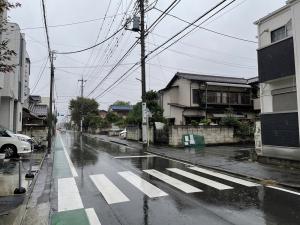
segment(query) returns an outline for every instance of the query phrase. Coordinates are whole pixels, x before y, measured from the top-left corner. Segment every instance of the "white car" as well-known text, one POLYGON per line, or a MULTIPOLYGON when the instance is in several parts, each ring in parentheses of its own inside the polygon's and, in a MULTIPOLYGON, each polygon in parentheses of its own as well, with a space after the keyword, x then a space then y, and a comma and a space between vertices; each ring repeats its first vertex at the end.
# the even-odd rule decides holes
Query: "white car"
POLYGON ((120 137, 125 139, 127 134, 127 130, 125 129, 119 133, 119 135, 120 137))
POLYGON ((4 154, 5 158, 11 158, 15 157, 19 154, 30 153, 31 151, 31 145, 29 142, 20 140, 14 133, 6 129, 0 127, 0 154, 4 154))

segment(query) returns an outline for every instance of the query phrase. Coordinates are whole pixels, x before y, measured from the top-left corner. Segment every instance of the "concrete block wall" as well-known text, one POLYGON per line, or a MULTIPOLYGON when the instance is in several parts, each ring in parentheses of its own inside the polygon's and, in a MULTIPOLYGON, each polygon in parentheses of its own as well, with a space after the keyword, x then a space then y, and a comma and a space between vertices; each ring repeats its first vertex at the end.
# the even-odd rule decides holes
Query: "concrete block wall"
POLYGON ((141 138, 141 129, 138 127, 127 127, 126 130, 127 130, 126 139, 128 140, 132 140, 139 141, 141 138))
MULTIPOLYGON (((127 130, 126 139, 128 140, 132 140, 137 141, 141 140, 142 137, 141 130, 139 127, 127 127, 126 130, 127 130)), ((154 142, 154 131, 153 127, 150 127, 148 132, 149 136, 149 142, 152 143, 154 142)))
POLYGON ((204 136, 205 142, 205 144, 224 144, 237 143, 238 141, 234 136, 234 130, 233 128, 218 126, 172 126, 171 128, 170 126, 169 137, 169 145, 174 146, 181 146, 182 144, 182 136, 188 134, 193 134, 197 135, 204 136))

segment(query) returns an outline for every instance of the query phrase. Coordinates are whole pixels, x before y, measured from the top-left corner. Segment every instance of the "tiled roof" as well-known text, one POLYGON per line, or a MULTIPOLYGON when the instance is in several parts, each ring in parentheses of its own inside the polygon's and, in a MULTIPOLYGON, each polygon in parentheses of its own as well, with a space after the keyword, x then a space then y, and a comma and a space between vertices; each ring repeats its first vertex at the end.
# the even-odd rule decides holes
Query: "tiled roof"
POLYGON ((162 91, 170 88, 173 84, 178 78, 183 78, 189 80, 207 82, 227 83, 236 84, 247 84, 256 83, 254 82, 258 81, 258 77, 256 77, 249 79, 233 77, 217 76, 212 75, 196 74, 187 73, 177 72, 170 82, 168 84, 165 89, 161 90, 162 91))
POLYGON ((113 111, 131 111, 132 110, 132 106, 124 106, 113 105, 109 107, 111 108, 110 109, 113 111))
POLYGON ((30 104, 29 106, 29 110, 37 116, 42 117, 47 117, 48 111, 48 106, 46 105, 38 105, 30 104))
POLYGON ((243 84, 247 84, 247 79, 242 78, 230 77, 217 76, 207 75, 197 74, 181 73, 177 73, 176 75, 183 78, 191 80, 203 81, 212 82, 228 83, 243 84))

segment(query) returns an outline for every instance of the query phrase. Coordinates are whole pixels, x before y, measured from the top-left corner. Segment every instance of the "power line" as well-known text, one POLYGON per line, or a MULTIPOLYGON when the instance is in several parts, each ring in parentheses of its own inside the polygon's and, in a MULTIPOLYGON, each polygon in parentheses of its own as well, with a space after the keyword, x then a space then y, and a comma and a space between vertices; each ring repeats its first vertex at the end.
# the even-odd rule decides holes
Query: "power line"
MULTIPOLYGON (((152 32, 150 31, 152 30, 161 22, 163 18, 179 4, 181 0, 175 0, 163 11, 161 11, 162 14, 154 21, 146 31, 146 33, 152 32)), ((154 8, 155 10, 155 7, 154 8)))
POLYGON ((73 54, 83 52, 94 48, 104 43, 112 38, 117 34, 125 28, 123 26, 122 28, 113 33, 113 34, 104 40, 92 46, 79 50, 75 51, 63 52, 56 52, 56 54, 62 54, 60 55, 67 54, 73 54))
MULTIPOLYGON (((207 15, 217 8, 225 2, 228 0, 224 0, 219 3, 206 12, 198 18, 192 23, 174 35, 169 39, 165 42, 150 52, 146 57, 146 58, 153 53, 158 50, 163 46, 165 45, 187 29, 207 15)), ((113 83, 106 89, 95 98, 101 97, 113 88, 115 87, 126 79, 130 74, 127 74, 132 70, 133 70, 135 66, 139 64, 139 62, 136 63, 136 64, 131 67, 117 80, 113 83), (125 78, 122 80, 120 79, 125 78), (127 77, 124 76, 128 75, 127 76, 127 77)), ((204 22, 211 18, 223 10, 237 0, 232 0, 232 1, 223 7, 213 14, 207 19, 204 22)), ((174 42, 170 45, 166 47, 163 51, 170 47, 175 43, 192 32, 195 28, 194 28, 179 39, 174 42)), ((133 71, 131 72, 137 71, 138 67, 133 71)), ((159 53, 154 56, 154 57, 162 52, 161 50, 159 53)), ((146 60, 149 61, 150 59, 146 60)))
MULTIPOLYGON (((111 41, 106 47, 104 51, 104 54, 99 59, 99 55, 102 49, 102 47, 98 52, 98 53, 94 59, 93 62, 94 64, 97 59, 98 59, 99 65, 99 67, 87 74, 87 80, 89 80, 89 77, 94 73, 99 72, 97 73, 102 73, 104 64, 109 61, 110 58, 114 55, 113 47, 110 48, 114 40, 113 38, 111 41), (99 62, 103 61, 104 59, 104 61, 101 66, 101 63, 99 62), (110 52, 108 51, 111 50, 110 52)), ((123 17, 120 22, 119 27, 121 27, 123 23, 126 18, 128 12, 133 2, 133 0, 131 0, 127 8, 123 17)), ((120 38, 116 37, 116 43, 114 46, 114 48, 117 48, 119 43, 124 35, 124 32, 122 32, 120 38)), ((107 32, 106 36, 108 35, 114 23, 115 19, 115 16, 109 26, 109 30, 107 32)), ((116 14, 118 13, 121 3, 117 9, 116 14)), ((125 26, 126 26, 129 21, 128 21, 125 26)), ((120 3, 122 2, 121 0, 120 3)))
MULTIPOLYGON (((196 27, 212 33, 216 34, 233 39, 246 42, 257 44, 259 42, 255 41, 254 41, 238 37, 232 35, 226 34, 213 30, 203 27, 202 27, 198 25, 192 24, 192 25, 196 27)), ((185 23, 190 24, 191 24, 191 23, 181 18, 179 18, 179 17, 169 13, 165 13, 169 16, 177 19, 185 23)), ((157 11, 163 12, 163 11, 155 7, 154 9, 159 10, 157 11)))
MULTIPOLYGON (((191 23, 187 26, 178 32, 166 41, 148 53, 147 57, 152 54, 158 50, 162 47, 169 43, 169 42, 178 36, 192 26, 200 20, 206 16, 221 5, 227 1, 228 0, 224 0, 218 3, 218 4, 214 6, 199 17, 196 19, 191 23)), ((187 35, 193 31, 195 29, 193 29, 187 33, 182 37, 181 38, 185 37, 187 35)), ((226 5, 226 7, 233 3, 236 0, 232 0, 229 4, 226 5)), ((212 15, 213 16, 217 13, 224 9, 224 7, 212 15)), ((179 41, 179 40, 180 39, 176 40, 179 41)))
POLYGON ((47 58, 44 65, 43 66, 38 77, 38 79, 34 85, 31 91, 33 94, 42 77, 46 68, 49 58, 47 56, 47 58))
MULTIPOLYGON (((108 12, 110 8, 112 0, 110 0, 106 10, 105 12, 104 19, 101 24, 99 30, 94 44, 96 44, 99 39, 101 31, 102 31, 107 15, 108 12)), ((86 63, 86 66, 89 65, 91 59, 94 52, 94 48, 93 48, 91 53, 90 54, 88 59, 86 63)), ((84 69, 82 73, 86 72, 85 71, 84 69)))
MULTIPOLYGON (((119 13, 119 14, 112 16, 108 16, 100 18, 93 19, 80 21, 76 22, 67 23, 63 24, 52 25, 48 25, 48 27, 53 28, 59 27, 63 27, 75 25, 86 23, 93 22, 110 18, 113 18, 115 16, 119 16, 123 15, 123 13, 119 13)), ((35 27, 30 27, 20 29, 22 30, 29 30, 40 29, 44 29, 44 27, 42 26, 37 26, 35 27)))
POLYGON ((88 95, 89 96, 106 80, 119 65, 122 61, 124 61, 127 56, 131 53, 138 43, 138 39, 126 52, 122 57, 109 72, 97 85, 88 95))

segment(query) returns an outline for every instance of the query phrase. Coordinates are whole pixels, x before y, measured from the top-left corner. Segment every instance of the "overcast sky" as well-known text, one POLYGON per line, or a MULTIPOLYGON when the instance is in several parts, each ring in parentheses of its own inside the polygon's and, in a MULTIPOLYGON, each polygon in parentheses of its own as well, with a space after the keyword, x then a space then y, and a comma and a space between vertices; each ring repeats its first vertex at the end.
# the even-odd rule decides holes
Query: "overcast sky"
MULTIPOLYGON (((162 89, 174 75, 177 71, 184 72, 249 78, 257 75, 257 69, 256 52, 257 44, 233 39, 212 33, 201 29, 197 29, 178 43, 151 60, 147 66, 147 90, 151 89, 156 90, 162 89)), ((67 113, 69 100, 80 94, 78 79, 83 76, 87 81, 84 91, 85 96, 96 97, 123 74, 131 65, 139 60, 139 45, 135 48, 128 58, 115 71, 111 76, 92 93, 89 94, 122 56, 136 39, 139 34, 129 31, 117 34, 116 38, 92 50, 77 54, 69 55, 57 55, 55 62, 55 74, 56 88, 55 95, 57 108, 60 113, 67 113)), ((59 52, 79 50, 101 41, 118 29, 124 14, 132 0, 112 0, 108 11, 106 20, 100 19, 105 16, 105 12, 108 8, 109 0, 45 0, 46 4, 48 26, 76 23, 66 26, 49 27, 51 48, 59 52), (93 20, 89 22, 77 23, 88 20, 93 20), (102 23, 102 30, 99 34, 102 23)), ((49 64, 47 60, 47 52, 45 34, 43 27, 41 0, 21 0, 22 7, 9 12, 10 21, 18 23, 26 36, 27 48, 32 64, 30 87, 36 86, 33 93, 43 96, 49 96, 49 64), (46 69, 41 73, 43 66, 47 63, 46 69), (36 83, 40 75, 42 76, 40 82, 36 83)), ((206 22, 202 26, 219 32, 249 40, 256 41, 257 30, 253 22, 284 5, 286 0, 238 0, 222 12, 206 22)), ((125 80, 109 92, 97 99, 101 109, 107 109, 109 105, 118 100, 130 101, 134 105, 141 97, 141 83, 135 78, 140 78, 140 70, 136 70, 125 80)), ((151 51, 155 46, 163 42, 187 25, 173 17, 166 17, 148 36, 146 42, 147 51, 151 51)), ((182 0, 171 13, 188 21, 192 21, 198 17, 221 0, 182 0)), ((148 26, 162 13, 153 9, 147 13, 146 21, 148 26)), ((156 8, 163 10, 169 6, 173 0, 158 0, 156 8)), ((128 16, 132 15, 133 3, 129 11, 128 16)), ((149 0, 150 4, 154 0, 149 0)))

